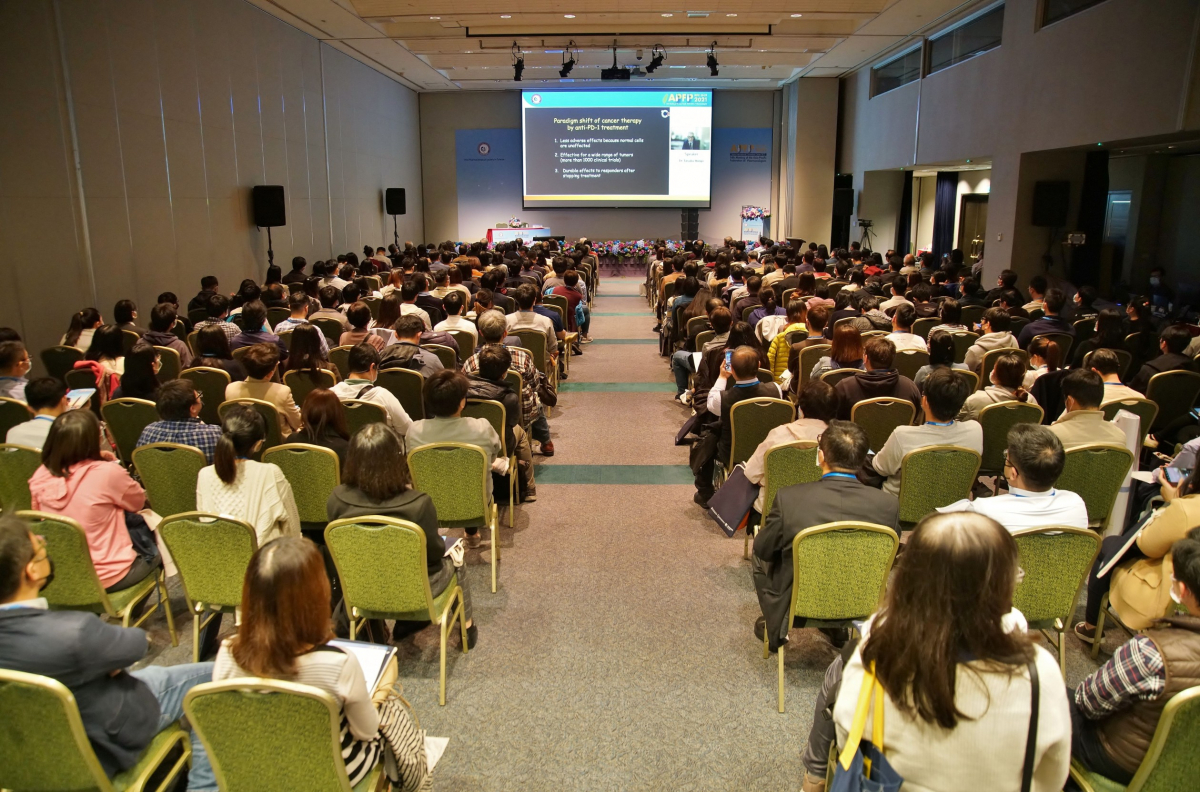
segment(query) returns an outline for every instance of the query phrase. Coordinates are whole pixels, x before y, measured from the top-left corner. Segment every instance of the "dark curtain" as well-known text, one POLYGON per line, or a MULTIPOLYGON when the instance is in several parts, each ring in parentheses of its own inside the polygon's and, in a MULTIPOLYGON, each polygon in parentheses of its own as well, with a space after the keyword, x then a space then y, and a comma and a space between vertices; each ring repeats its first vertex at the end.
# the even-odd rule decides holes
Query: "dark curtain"
POLYGON ((956 213, 957 187, 959 175, 957 172, 938 172, 936 183, 935 208, 933 231, 933 251, 938 260, 953 249, 953 232, 956 213))
POLYGON ((898 219, 898 223, 895 246, 895 250, 902 256, 908 253, 911 241, 912 202, 913 182, 913 171, 907 169, 904 173, 901 204, 898 219))
POLYGON ((1105 150, 1089 151, 1086 158, 1079 214, 1076 225, 1078 230, 1087 235, 1085 244, 1074 249, 1071 262, 1070 274, 1071 282, 1077 286, 1089 285, 1099 287, 1103 235, 1107 209, 1109 185, 1108 170, 1109 152, 1105 150))

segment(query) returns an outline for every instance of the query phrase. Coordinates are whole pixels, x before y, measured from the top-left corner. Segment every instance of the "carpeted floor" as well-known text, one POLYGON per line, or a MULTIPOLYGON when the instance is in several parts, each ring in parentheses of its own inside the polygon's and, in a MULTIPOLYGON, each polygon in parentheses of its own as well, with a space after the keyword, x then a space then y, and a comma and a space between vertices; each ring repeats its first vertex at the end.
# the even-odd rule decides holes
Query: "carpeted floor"
MULTIPOLYGON (((571 378, 550 418, 556 457, 539 458, 538 502, 518 508, 515 531, 504 528, 498 593, 490 593, 487 556, 472 552, 467 558, 480 644, 466 656, 455 650, 449 658, 447 707, 437 705, 438 653, 436 629, 429 628, 401 643, 400 679, 424 729, 452 739, 434 777, 437 790, 766 790, 799 788, 800 754, 812 722, 814 697, 835 650, 818 631, 793 630, 787 656, 787 713, 776 713, 776 658, 764 660, 751 628, 758 611, 740 535, 730 540, 693 504, 686 448, 672 445, 686 409, 673 402, 669 369, 654 344, 604 344, 603 340, 652 339, 653 318, 634 278, 604 278, 594 306, 593 343, 572 360, 571 378)), ((183 641, 170 649, 161 617, 151 622, 156 663, 190 662, 190 623, 176 585, 175 610, 183 641)), ((1068 678, 1074 683, 1096 666, 1069 637, 1068 678)), ((1118 633, 1105 643, 1111 651, 1123 637, 1118 633)))

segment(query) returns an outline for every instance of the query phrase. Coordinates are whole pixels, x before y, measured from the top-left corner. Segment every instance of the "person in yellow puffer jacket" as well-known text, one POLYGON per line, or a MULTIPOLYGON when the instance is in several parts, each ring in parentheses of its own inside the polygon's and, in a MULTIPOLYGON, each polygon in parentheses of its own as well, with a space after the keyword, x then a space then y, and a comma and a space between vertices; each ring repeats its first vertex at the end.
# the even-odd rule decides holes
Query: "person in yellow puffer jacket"
POLYGON ((787 369, 788 357, 790 349, 788 338, 789 333, 798 332, 803 333, 807 338, 807 329, 805 324, 806 312, 806 303, 800 300, 794 300, 787 305, 787 325, 772 339, 768 354, 769 365, 775 382, 779 383, 783 374, 787 369))

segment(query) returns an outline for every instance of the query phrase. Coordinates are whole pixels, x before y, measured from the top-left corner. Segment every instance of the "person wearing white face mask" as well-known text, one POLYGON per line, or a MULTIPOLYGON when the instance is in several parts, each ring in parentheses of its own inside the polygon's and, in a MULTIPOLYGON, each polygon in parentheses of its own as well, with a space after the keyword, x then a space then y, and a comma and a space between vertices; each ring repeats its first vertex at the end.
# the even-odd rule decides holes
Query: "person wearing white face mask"
POLYGON ((1179 692, 1200 684, 1200 528, 1195 528, 1172 545, 1167 561, 1173 573, 1164 577, 1170 600, 1187 614, 1165 618, 1121 646, 1106 664, 1083 681, 1071 697, 1072 733, 1072 757, 1091 770, 1121 784, 1128 784, 1143 760, 1166 703, 1179 692))

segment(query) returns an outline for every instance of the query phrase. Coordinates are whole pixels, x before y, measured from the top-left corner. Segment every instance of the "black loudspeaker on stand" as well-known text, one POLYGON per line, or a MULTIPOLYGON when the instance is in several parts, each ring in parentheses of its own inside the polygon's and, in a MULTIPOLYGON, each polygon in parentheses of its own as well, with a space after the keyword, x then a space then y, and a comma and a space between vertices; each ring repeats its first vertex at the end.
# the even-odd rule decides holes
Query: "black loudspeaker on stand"
POLYGON ((273 252, 270 228, 286 226, 286 213, 284 187, 279 185, 260 185, 252 188, 252 200, 254 220, 257 227, 266 227, 268 231, 268 259, 269 265, 273 265, 273 252))
POLYGON ((397 215, 404 215, 406 212, 406 196, 404 188, 385 188, 385 212, 393 217, 395 246, 399 249, 398 228, 396 218, 397 215))
POLYGON ((699 209, 681 209, 681 239, 685 241, 693 241, 698 239, 699 209))

